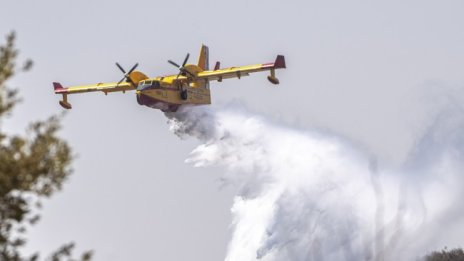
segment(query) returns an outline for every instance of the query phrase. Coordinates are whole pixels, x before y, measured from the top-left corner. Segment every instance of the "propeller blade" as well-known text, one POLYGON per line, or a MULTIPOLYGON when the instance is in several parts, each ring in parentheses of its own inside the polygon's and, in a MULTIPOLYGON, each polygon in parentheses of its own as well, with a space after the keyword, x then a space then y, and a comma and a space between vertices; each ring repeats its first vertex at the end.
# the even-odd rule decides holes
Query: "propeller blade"
POLYGON ((186 56, 183 61, 182 66, 181 66, 171 60, 168 60, 168 62, 179 69, 179 72, 176 78, 176 80, 181 76, 179 75, 184 75, 185 77, 185 74, 189 74, 190 76, 195 77, 192 73, 185 69, 185 66, 189 58, 189 54, 188 52, 186 56))
POLYGON ((139 64, 137 62, 129 71, 127 74, 128 75, 134 70, 138 67, 139 64))
POLYGON ((116 62, 116 66, 125 74, 127 73, 125 71, 120 64, 116 62))
POLYGON ((169 63, 178 68, 182 67, 180 66, 176 63, 170 60, 168 60, 168 64, 169 63))
POLYGON ((126 79, 126 77, 124 77, 116 84, 118 85, 126 79))
POLYGON ((189 58, 189 54, 188 52, 182 64, 182 66, 183 68, 186 64, 189 58))

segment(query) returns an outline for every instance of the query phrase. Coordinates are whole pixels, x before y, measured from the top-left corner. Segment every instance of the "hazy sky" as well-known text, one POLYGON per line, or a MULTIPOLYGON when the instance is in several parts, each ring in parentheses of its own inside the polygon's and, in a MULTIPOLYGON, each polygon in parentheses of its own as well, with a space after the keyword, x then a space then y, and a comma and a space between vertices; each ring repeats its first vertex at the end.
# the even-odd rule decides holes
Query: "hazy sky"
MULTIPOLYGON (((19 86, 25 102, 15 110, 14 118, 4 123, 8 131, 20 131, 28 121, 43 118, 62 111, 51 84, 57 80, 65 86, 118 80, 123 76, 113 63, 117 61, 127 68, 139 61, 138 69, 151 76, 177 73, 167 60, 181 61, 187 52, 191 52, 191 61, 195 63, 201 43, 209 45, 211 64, 219 59, 224 67, 274 61, 276 54, 285 54, 288 69, 277 72, 282 84, 276 87, 268 83, 264 73, 245 78, 212 84, 213 104, 241 102, 253 110, 303 128, 319 127, 346 136, 386 161, 397 165, 406 157, 412 145, 428 121, 428 114, 434 107, 424 96, 430 86, 461 85, 464 81, 464 2, 460 1, 260 1, 149 1, 145 0, 125 1, 62 1, 54 0, 32 1, 19 0, 2 3, 0 22, 0 34, 5 35, 11 30, 17 30, 21 58, 31 58, 36 62, 32 72, 19 75, 9 85, 19 86)), ((41 222, 31 231, 28 249, 47 253, 68 241, 74 240, 80 249, 96 249, 96 260, 221 260, 224 256, 229 236, 230 208, 234 188, 220 188, 219 178, 222 170, 217 168, 197 169, 183 162, 197 142, 193 140, 182 141, 168 130, 165 116, 159 111, 137 105, 134 93, 104 95, 94 93, 70 96, 73 108, 66 116, 62 136, 71 143, 77 156, 74 167, 75 172, 59 194, 46 202, 41 222)))

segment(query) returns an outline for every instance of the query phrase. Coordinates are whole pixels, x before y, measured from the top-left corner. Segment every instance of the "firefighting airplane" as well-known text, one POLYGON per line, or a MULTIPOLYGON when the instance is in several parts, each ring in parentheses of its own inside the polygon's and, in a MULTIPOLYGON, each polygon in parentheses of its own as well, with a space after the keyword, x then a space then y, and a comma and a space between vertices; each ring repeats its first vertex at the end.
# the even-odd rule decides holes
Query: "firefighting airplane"
POLYGON ((209 50, 207 46, 202 45, 197 65, 191 64, 187 64, 189 58, 189 54, 187 54, 181 66, 169 59, 168 62, 179 69, 179 73, 173 75, 151 78, 147 77, 144 73, 135 70, 139 64, 137 63, 127 72, 116 62, 116 66, 124 73, 124 77, 118 82, 108 83, 100 83, 92 85, 80 86, 76 86, 65 88, 59 83, 53 82, 55 94, 62 94, 62 99, 58 103, 65 109, 73 108, 66 97, 71 94, 100 91, 106 94, 114 92, 136 90, 136 98, 138 103, 152 108, 159 109, 165 112, 175 112, 181 105, 205 105, 211 103, 211 97, 209 85, 209 81, 215 81, 222 82, 223 79, 234 78, 239 78, 247 76, 251 73, 262 71, 270 71, 270 75, 266 78, 273 84, 279 84, 279 80, 275 77, 275 69, 286 68, 284 56, 278 55, 275 61, 276 62, 220 69, 220 63, 217 61, 213 70, 209 70, 209 50))

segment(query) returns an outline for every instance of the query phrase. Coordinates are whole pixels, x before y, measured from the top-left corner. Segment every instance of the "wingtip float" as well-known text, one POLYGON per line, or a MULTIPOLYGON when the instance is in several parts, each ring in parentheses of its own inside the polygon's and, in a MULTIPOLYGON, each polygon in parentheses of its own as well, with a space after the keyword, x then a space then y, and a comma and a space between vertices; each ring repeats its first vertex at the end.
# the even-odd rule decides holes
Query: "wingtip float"
POLYGON ((53 82, 55 94, 63 95, 59 103, 64 109, 71 109, 72 107, 68 100, 68 95, 72 94, 90 92, 100 91, 106 94, 110 92, 121 92, 135 90, 137 102, 142 105, 161 110, 165 112, 173 112, 183 105, 202 105, 211 104, 211 95, 209 85, 210 81, 215 81, 222 82, 223 79, 240 78, 256 72, 265 71, 270 71, 270 75, 266 78, 273 84, 279 84, 279 81, 275 74, 275 69, 286 69, 285 57, 278 54, 274 62, 236 67, 220 68, 220 62, 216 62, 213 70, 209 70, 209 49, 204 44, 201 48, 197 64, 188 64, 189 54, 186 55, 181 65, 168 59, 168 63, 178 68, 178 74, 150 78, 141 72, 136 70, 138 63, 126 72, 120 64, 116 63, 116 66, 123 72, 124 76, 119 82, 105 83, 101 83, 83 86, 64 87, 59 83, 53 82))

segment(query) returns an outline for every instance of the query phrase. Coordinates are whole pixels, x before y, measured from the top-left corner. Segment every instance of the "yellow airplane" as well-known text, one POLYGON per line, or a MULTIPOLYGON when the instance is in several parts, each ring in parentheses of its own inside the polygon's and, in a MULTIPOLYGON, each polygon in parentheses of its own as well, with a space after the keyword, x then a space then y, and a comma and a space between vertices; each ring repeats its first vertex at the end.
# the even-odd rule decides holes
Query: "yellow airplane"
POLYGON ((210 81, 215 81, 222 82, 223 79, 236 78, 247 76, 251 73, 262 71, 271 71, 268 80, 274 84, 279 84, 279 80, 275 77, 275 69, 286 68, 285 59, 283 55, 278 55, 275 62, 260 64, 220 69, 220 63, 217 61, 213 70, 209 70, 209 50, 207 46, 203 45, 201 49, 197 64, 187 64, 189 58, 189 54, 187 54, 181 66, 170 60, 167 61, 179 69, 179 73, 172 75, 160 77, 150 78, 140 71, 135 71, 138 65, 138 62, 127 72, 116 62, 116 66, 124 73, 124 77, 118 82, 106 83, 101 83, 83 86, 76 86, 65 88, 59 83, 53 82, 55 94, 62 94, 62 99, 58 103, 65 109, 73 108, 66 97, 71 94, 100 91, 106 94, 113 92, 127 91, 136 90, 136 96, 138 104, 154 108, 159 109, 165 112, 175 112, 181 105, 202 105, 211 104, 211 97, 209 85, 210 81))

